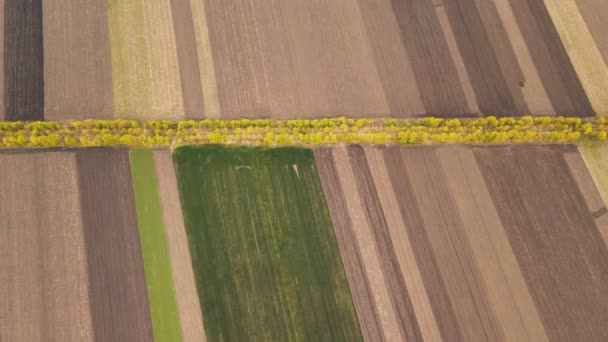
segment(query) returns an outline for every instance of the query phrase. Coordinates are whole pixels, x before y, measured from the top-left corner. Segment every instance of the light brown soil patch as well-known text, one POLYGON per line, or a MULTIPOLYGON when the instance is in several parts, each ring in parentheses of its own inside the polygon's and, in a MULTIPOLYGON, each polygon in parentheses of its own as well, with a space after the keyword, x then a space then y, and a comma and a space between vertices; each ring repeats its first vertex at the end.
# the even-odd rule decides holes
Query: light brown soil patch
POLYGON ((413 305, 422 336, 425 341, 440 341, 441 338, 423 281, 416 261, 405 225, 397 204, 397 199, 388 175, 382 153, 380 148, 370 147, 366 147, 365 152, 373 178, 383 210, 394 246, 407 289, 413 305))
POLYGON ((89 302, 87 265, 76 170, 76 160, 73 154, 60 152, 28 152, 12 154, 0 154, 0 182, 2 201, 0 216, 3 222, 0 226, 0 294, 2 301, 0 308, 0 340, 7 341, 93 341, 93 335, 89 302))
POLYGON ((608 26, 608 3, 604 0, 576 0, 578 7, 595 42, 602 55, 605 62, 608 66, 608 36, 606 33, 606 29, 608 26))
POLYGON ((46 0, 42 2, 43 8, 44 70, 44 107, 46 120, 61 120, 85 116, 92 119, 109 119, 113 117, 114 108, 113 103, 111 57, 105 1, 89 0, 76 1, 68 0, 46 0))
POLYGON ((371 284, 366 272, 357 239, 352 228, 352 224, 342 186, 336 167, 332 149, 327 147, 314 150, 317 167, 331 216, 334 229, 347 276, 349 282, 354 303, 359 319, 363 335, 366 341, 385 341, 379 315, 375 305, 371 284))
POLYGON ((531 55, 523 36, 522 29, 518 25, 512 8, 512 4, 507 0, 495 0, 494 2, 512 48, 522 72, 520 81, 523 82, 522 92, 531 113, 542 115, 554 114, 555 110, 547 94, 531 55))
POLYGON ((576 182, 584 199, 590 213, 594 213, 600 210, 606 206, 594 182, 589 170, 586 165, 580 153, 576 152, 563 153, 564 159, 570 172, 570 173, 576 182))

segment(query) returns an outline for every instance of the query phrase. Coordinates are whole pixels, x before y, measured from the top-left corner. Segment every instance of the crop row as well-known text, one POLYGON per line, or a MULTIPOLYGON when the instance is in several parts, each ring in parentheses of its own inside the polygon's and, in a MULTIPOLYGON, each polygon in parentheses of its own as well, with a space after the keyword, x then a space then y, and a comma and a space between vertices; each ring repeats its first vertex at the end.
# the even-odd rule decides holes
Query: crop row
POLYGON ((207 120, 193 121, 152 120, 140 122, 132 120, 90 120, 66 122, 0 122, 0 147, 108 146, 113 145, 142 146, 175 146, 191 144, 220 143, 234 143, 250 145, 311 145, 351 143, 399 144, 456 143, 476 143, 481 144, 504 143, 575 142, 582 139, 595 140, 605 140, 608 134, 608 126, 605 118, 587 120, 571 117, 542 117, 498 118, 490 116, 476 119, 445 119, 430 117, 419 119, 348 119, 343 117, 313 120, 207 120))

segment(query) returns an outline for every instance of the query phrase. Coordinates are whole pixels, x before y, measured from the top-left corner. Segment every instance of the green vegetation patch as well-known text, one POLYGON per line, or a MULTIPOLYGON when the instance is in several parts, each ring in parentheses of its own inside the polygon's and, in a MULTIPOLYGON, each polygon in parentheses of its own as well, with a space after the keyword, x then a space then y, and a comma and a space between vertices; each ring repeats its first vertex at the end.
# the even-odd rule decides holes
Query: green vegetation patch
POLYGON ((362 338, 336 239, 311 150, 294 148, 269 149, 244 147, 211 146, 183 147, 176 150, 174 157, 195 275, 207 337, 211 341, 229 340, 234 341, 358 341, 362 338))
POLYGON ((131 167, 137 210, 139 229, 151 315, 153 324, 154 336, 156 341, 181 341, 180 323, 173 285, 167 241, 164 232, 156 175, 152 151, 148 150, 132 150, 130 153, 131 167))

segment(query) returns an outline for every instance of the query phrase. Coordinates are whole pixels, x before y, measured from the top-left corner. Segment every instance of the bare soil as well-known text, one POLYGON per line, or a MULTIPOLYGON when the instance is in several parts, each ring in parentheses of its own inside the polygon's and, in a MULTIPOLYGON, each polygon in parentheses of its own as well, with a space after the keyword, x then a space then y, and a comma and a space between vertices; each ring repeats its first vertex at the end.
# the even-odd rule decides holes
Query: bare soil
POLYGON ((607 340, 608 332, 605 323, 608 318, 608 252, 583 196, 564 159, 563 154, 577 151, 573 146, 542 146, 538 147, 511 146, 494 148, 475 148, 474 153, 490 193, 543 322, 550 340, 607 340))
POLYGON ((77 151, 78 177, 81 194, 81 206, 84 228, 89 274, 89 292, 95 340, 110 341, 153 341, 153 335, 138 228, 135 204, 128 152, 126 149, 96 148, 77 151))
POLYGON ((45 340, 68 341, 93 341, 93 333, 89 299, 89 285, 83 227, 81 215, 75 155, 65 152, 31 153, 0 154, 0 182, 2 201, 0 212, 2 219, 0 226, 0 294, 2 301, 0 305, 0 341, 41 341, 45 340))
POLYGON ((42 4, 44 32, 44 114, 46 120, 62 120, 84 116, 91 119, 111 119, 114 115, 114 102, 112 84, 111 58, 106 4, 102 1, 90 0, 77 1, 65 0, 44 0, 42 4))

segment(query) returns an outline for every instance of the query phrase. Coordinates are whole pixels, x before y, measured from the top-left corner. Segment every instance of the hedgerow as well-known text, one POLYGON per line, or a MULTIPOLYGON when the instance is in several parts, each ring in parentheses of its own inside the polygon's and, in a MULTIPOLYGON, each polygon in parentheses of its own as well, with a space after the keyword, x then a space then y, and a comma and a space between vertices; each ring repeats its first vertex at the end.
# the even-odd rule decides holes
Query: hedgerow
POLYGON ((512 117, 498 118, 490 116, 476 119, 445 119, 430 117, 419 119, 349 119, 342 117, 311 120, 270 120, 266 119, 252 120, 186 120, 182 121, 160 120, 139 121, 129 120, 89 120, 66 122, 0 122, 0 147, 78 147, 124 145, 128 146, 155 147, 213 143, 260 145, 315 145, 348 143, 397 144, 462 143, 479 144, 522 143, 570 143, 582 140, 606 140, 608 129, 605 118, 586 120, 574 117, 512 117))

